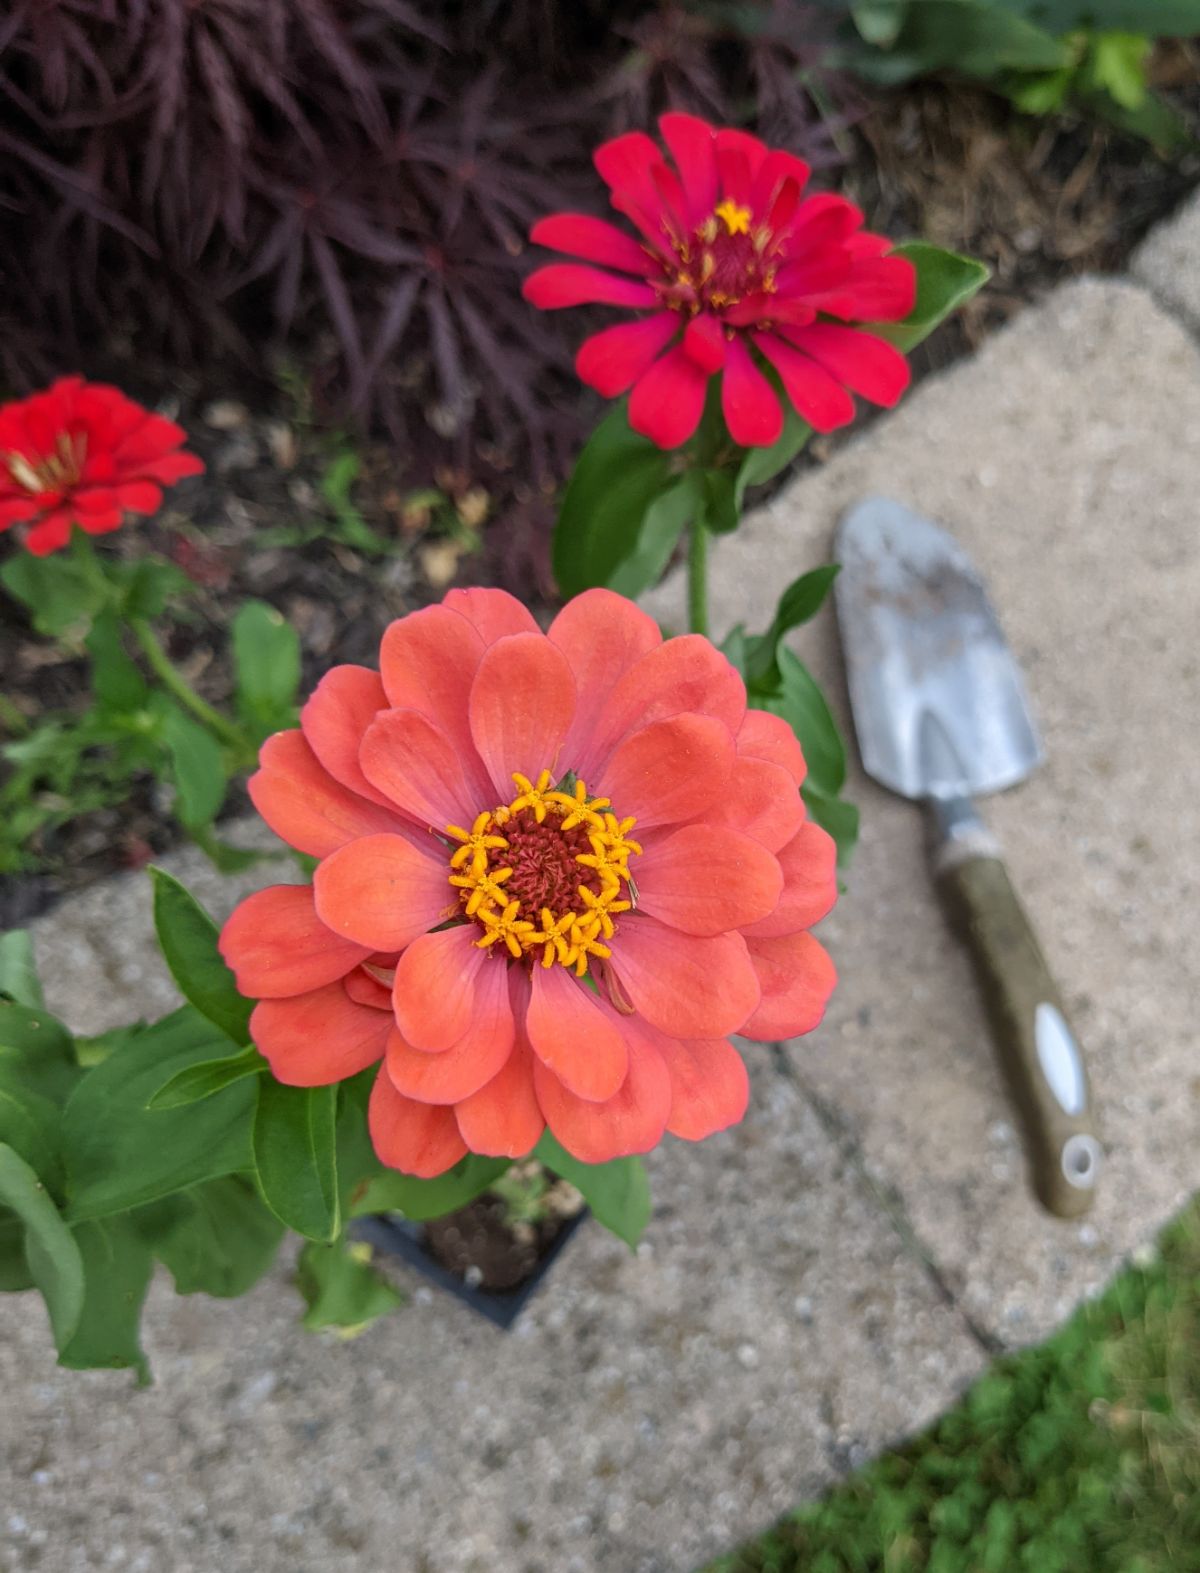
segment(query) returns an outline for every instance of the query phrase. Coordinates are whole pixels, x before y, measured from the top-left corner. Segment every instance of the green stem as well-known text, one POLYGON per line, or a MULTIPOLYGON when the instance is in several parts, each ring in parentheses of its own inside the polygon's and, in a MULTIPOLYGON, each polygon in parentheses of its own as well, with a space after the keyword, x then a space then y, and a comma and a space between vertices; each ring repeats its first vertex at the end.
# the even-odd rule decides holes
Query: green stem
POLYGON ((688 607, 690 632, 708 636, 708 586, 707 582, 708 548, 708 532, 705 525, 702 512, 698 511, 690 526, 688 562, 688 607))
POLYGON ((153 672, 170 694, 186 708, 216 736, 235 750, 241 763, 252 763, 257 754, 248 736, 198 695, 171 661, 148 622, 141 618, 129 618, 128 624, 153 672))

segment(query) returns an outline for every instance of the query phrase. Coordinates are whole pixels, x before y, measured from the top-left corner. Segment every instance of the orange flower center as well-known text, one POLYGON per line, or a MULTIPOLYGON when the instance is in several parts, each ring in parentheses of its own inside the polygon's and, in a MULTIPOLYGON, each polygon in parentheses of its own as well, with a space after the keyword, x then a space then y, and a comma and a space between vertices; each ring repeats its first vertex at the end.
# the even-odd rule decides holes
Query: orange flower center
POLYGON ((692 234, 674 242, 676 262, 669 280, 658 286, 663 305, 692 314, 704 308, 719 309, 733 305, 749 294, 772 293, 775 288, 776 247, 774 234, 768 224, 755 224, 751 210, 726 198, 692 234))
POLYGON ((534 781, 516 772, 513 779, 519 791, 510 803, 479 814, 470 828, 448 825, 445 833, 459 844, 450 857, 449 883, 455 888, 463 915, 483 931, 476 944, 482 948, 504 947, 512 958, 573 967, 581 978, 587 971, 590 957, 608 958, 618 916, 636 903, 636 887, 629 870, 629 857, 641 854, 641 844, 628 838, 636 820, 617 818, 607 798, 589 798, 584 783, 569 775, 552 789, 548 769, 534 781))
POLYGON ((61 432, 57 437, 55 453, 35 460, 14 451, 5 456, 4 462, 11 476, 18 486, 35 495, 53 491, 66 491, 78 483, 82 474, 87 444, 86 433, 61 432))

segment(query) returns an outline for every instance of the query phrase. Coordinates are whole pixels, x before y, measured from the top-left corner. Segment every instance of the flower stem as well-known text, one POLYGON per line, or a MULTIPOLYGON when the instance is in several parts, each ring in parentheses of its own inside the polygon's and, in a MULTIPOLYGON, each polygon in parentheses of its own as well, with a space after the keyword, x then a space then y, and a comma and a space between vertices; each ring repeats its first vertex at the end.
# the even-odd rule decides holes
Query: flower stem
POLYGON ((708 534, 702 514, 698 512, 691 522, 688 559, 688 607, 690 632, 708 636, 708 534))
POLYGON ((186 708, 217 737, 235 750, 240 764, 252 763, 257 754, 248 736, 197 694, 172 662, 148 622, 141 618, 129 618, 128 624, 153 672, 170 694, 186 708))

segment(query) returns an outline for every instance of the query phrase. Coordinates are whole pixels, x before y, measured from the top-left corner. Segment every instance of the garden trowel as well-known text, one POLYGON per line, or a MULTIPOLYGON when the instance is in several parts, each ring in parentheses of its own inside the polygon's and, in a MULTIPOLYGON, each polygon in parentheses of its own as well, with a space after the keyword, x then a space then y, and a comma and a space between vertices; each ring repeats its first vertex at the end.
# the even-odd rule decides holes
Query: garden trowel
POLYGON ((841 567, 835 591, 854 719, 864 768, 880 784, 927 807, 933 876, 975 962, 1007 1080, 1022 1114, 1039 1199, 1052 1212, 1069 1218, 1090 1206, 1101 1161, 1085 1062, 1028 917, 1009 880, 998 846, 970 800, 1021 782, 1041 761, 1042 753, 1018 670, 981 582, 965 552, 944 531, 892 500, 871 497, 852 508, 839 527, 835 552, 841 567))

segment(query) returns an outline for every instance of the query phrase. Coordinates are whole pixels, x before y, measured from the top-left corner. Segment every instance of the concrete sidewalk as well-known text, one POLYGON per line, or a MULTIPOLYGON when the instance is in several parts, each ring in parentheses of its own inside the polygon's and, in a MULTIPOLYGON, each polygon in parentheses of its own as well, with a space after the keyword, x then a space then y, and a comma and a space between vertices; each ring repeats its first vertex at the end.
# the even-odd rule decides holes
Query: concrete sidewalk
MULTIPOLYGON (((1018 1140, 969 973, 929 889, 917 813, 853 775, 865 830, 846 896, 823 930, 843 979, 823 1028, 780 1051, 752 1047, 752 1108, 743 1126, 697 1148, 671 1142, 651 1160, 656 1215, 636 1257, 591 1224, 577 1235, 513 1335, 502 1336, 403 1273, 414 1302, 354 1344, 303 1335, 283 1267, 244 1302, 178 1301, 161 1281, 151 1295, 146 1334, 159 1385, 138 1395, 125 1377, 60 1372, 33 1296, 0 1299, 0 1568, 66 1570, 106 1567, 264 1573, 336 1567, 460 1573, 684 1573, 948 1406, 996 1348, 1042 1336, 1200 1185, 1194 1022, 1200 967, 1192 940, 1200 842, 1197 654, 1200 357, 1170 298, 1121 281, 1068 285, 787 490, 715 554, 716 632, 737 620, 764 625, 781 583, 825 558, 840 511, 865 492, 888 492, 950 525, 977 558, 1028 679, 1049 759, 1034 780, 985 806, 1045 941, 1090 1058, 1110 1156, 1094 1216, 1072 1226, 1047 1219, 1030 1199, 1018 1140)), ((131 877, 92 891, 37 925, 50 1001, 78 1027, 94 1029, 171 1000, 150 946, 147 882, 131 877)), ((824 616, 796 645, 846 712, 832 617, 824 616)), ((185 852, 173 864, 221 914, 236 893, 185 852)), ((1200 207, 1187 242, 1191 275, 1200 272, 1200 207)), ((654 611, 678 621, 676 584, 654 598, 654 611)), ((1153 236, 1137 265, 1153 284, 1153 236)))

